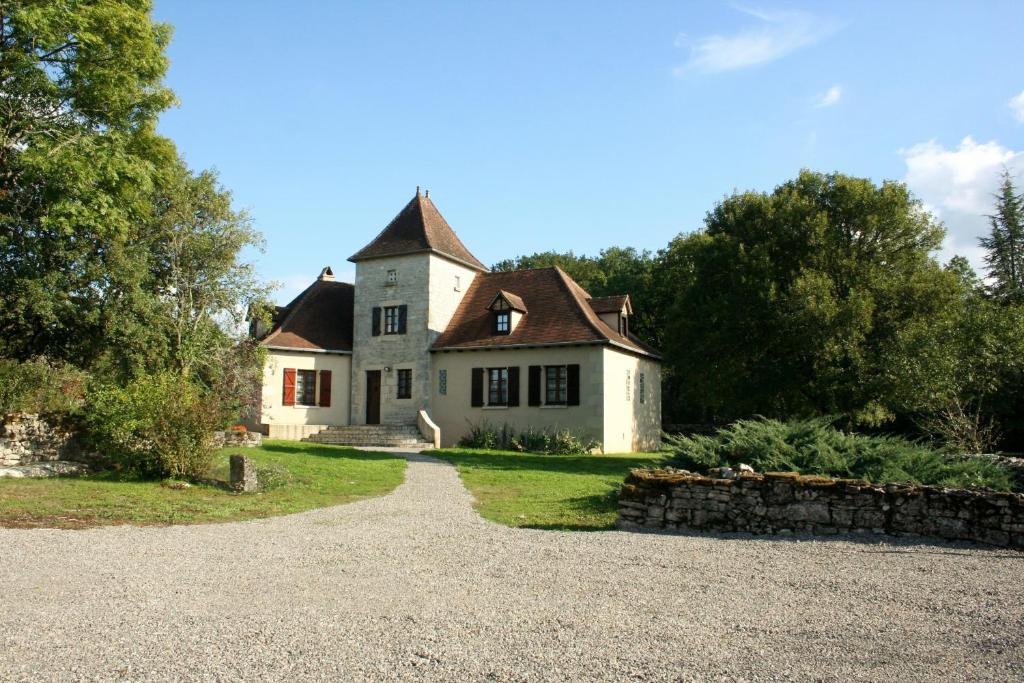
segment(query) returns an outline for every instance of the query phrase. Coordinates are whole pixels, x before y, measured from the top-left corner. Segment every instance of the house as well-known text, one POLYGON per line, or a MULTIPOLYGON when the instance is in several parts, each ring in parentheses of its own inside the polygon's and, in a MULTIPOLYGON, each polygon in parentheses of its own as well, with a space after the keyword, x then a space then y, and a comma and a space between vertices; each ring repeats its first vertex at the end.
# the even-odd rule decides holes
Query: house
POLYGON ((628 331, 632 305, 628 295, 593 298, 559 267, 491 273, 463 244, 428 196, 417 189, 416 195, 373 240, 349 259, 356 264, 355 285, 336 281, 329 267, 288 305, 278 309, 271 330, 260 339, 266 353, 260 429, 271 438, 321 440, 337 443, 373 443, 395 435, 423 434, 427 441, 452 446, 476 423, 516 429, 569 429, 600 442, 606 452, 656 449, 660 443, 660 356, 628 331))

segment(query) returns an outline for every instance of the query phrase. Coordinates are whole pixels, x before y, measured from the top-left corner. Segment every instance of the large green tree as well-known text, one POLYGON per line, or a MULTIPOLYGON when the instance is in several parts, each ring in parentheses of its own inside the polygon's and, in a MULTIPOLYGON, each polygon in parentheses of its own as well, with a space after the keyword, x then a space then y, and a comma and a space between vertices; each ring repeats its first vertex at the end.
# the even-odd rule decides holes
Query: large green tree
POLYGON ((667 319, 665 345, 670 367, 669 410, 684 418, 718 422, 758 414, 785 418, 826 413, 843 414, 861 424, 877 424, 890 420, 900 408, 898 385, 904 379, 890 368, 905 351, 897 341, 902 330, 947 308, 961 293, 960 277, 944 269, 929 255, 940 246, 944 231, 901 184, 806 171, 769 193, 741 193, 726 198, 707 215, 705 230, 675 239, 662 256, 663 278, 670 273, 675 291, 667 319))
POLYGON ((979 240, 981 246, 986 249, 985 261, 991 282, 990 291, 993 297, 1005 302, 1024 303, 1024 196, 1018 193, 1012 177, 1008 170, 1004 169, 999 190, 995 196, 996 203, 995 213, 989 216, 990 224, 990 233, 979 240))

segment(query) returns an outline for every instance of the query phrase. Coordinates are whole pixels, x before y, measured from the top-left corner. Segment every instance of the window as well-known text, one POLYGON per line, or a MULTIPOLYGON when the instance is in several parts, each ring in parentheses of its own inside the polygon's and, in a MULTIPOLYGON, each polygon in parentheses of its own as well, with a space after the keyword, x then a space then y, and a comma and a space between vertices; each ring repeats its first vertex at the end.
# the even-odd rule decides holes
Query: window
POLYGON ((502 334, 506 335, 510 333, 510 323, 511 311, 500 311, 495 313, 495 330, 496 334, 502 334))
POLYGON ((645 373, 639 373, 639 378, 638 397, 641 404, 645 403, 645 373))
POLYGON ((395 306, 384 308, 384 334, 397 334, 399 331, 399 307, 395 306))
POLYGON ((627 369, 626 372, 626 400, 629 401, 631 400, 631 391, 632 387, 631 382, 632 378, 631 374, 631 370, 627 369))
POLYGON ((447 369, 440 369, 438 377, 438 393, 441 395, 447 395, 447 369))
POLYGON ((397 283, 397 270, 387 270, 387 284, 392 285, 397 283))
POLYGON ((456 275, 455 277, 454 275, 454 291, 461 291, 461 280, 460 276, 456 275))
POLYGON ((397 399, 407 399, 411 398, 411 369, 399 369, 397 372, 397 399))
POLYGON ((490 368, 488 371, 488 405, 508 405, 508 368, 490 368))
POLYGON ((562 405, 566 404, 567 396, 567 366, 545 366, 546 382, 546 393, 545 404, 552 405, 562 405))
POLYGON ((311 406, 315 406, 316 372, 313 370, 296 370, 296 377, 295 400, 297 405, 311 406))

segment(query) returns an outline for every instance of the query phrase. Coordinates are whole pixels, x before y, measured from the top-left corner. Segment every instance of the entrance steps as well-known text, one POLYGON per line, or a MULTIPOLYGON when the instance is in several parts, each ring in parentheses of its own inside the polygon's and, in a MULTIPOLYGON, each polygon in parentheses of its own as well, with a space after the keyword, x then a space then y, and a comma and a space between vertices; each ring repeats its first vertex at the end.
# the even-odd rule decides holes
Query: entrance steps
POLYGON ((307 436, 301 440, 305 442, 335 445, 370 447, 400 447, 420 449, 433 448, 433 444, 425 441, 416 425, 351 425, 349 426, 330 426, 313 435, 307 436))

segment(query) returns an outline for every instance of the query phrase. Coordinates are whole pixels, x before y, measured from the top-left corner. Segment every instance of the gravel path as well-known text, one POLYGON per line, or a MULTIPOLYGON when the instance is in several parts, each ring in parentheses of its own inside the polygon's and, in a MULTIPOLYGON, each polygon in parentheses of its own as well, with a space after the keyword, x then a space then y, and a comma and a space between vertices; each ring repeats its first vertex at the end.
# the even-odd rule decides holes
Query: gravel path
POLYGON ((81 531, 0 529, 0 680, 784 680, 1019 680, 1024 678, 1024 554, 964 546, 854 539, 822 540, 513 530, 481 520, 452 466, 411 454, 406 482, 387 497, 285 517, 219 525, 164 527, 112 527, 81 531))

